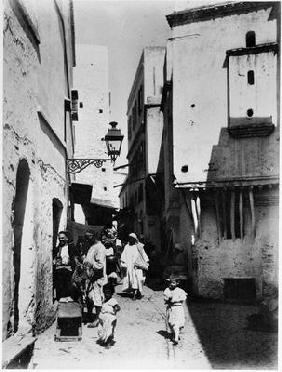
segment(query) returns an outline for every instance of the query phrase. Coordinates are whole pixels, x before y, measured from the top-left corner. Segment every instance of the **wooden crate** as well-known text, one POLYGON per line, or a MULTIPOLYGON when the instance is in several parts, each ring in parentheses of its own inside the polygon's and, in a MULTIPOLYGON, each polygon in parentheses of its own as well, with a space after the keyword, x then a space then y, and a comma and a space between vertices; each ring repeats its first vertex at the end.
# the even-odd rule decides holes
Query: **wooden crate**
POLYGON ((54 341, 81 341, 82 337, 82 312, 81 305, 75 302, 67 302, 65 303, 59 303, 58 306, 57 319, 56 328, 56 332, 54 336, 54 341))

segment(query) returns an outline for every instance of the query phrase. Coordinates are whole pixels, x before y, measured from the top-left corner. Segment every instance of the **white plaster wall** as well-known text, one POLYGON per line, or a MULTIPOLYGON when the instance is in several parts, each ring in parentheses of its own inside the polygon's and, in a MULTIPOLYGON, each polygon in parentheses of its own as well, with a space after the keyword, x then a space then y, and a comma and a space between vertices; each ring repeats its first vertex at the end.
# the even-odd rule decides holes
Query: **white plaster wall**
POLYGON ((165 58, 166 68, 164 72, 165 74, 165 80, 168 81, 172 81, 173 75, 173 48, 174 50, 173 44, 173 40, 169 40, 167 41, 166 50, 166 54, 165 58))
POLYGON ((156 173, 157 171, 160 155, 161 146, 162 140, 163 118, 162 112, 160 107, 152 107, 147 109, 147 143, 146 141, 147 149, 147 174, 156 173))
POLYGON ((165 51, 165 47, 148 47, 144 49, 144 87, 145 103, 160 103, 163 81, 163 67, 165 51))
POLYGON ((271 53, 259 53, 261 54, 238 56, 229 56, 229 69, 230 113, 229 112, 230 117, 247 117, 247 109, 252 108, 254 112, 254 117, 268 117, 272 116, 272 122, 277 126, 276 98, 277 100, 277 54, 271 53), (254 70, 255 80, 255 85, 249 85, 248 83, 247 74, 249 70, 254 70))
POLYGON ((270 10, 262 10, 248 14, 233 15, 206 21, 174 27, 172 33, 173 41, 173 108, 174 128, 173 132, 174 142, 174 173, 178 182, 205 181, 210 156, 213 145, 217 144, 221 127, 227 127, 227 69, 223 66, 226 58, 226 50, 245 46, 245 35, 248 30, 255 30, 257 38, 257 44, 276 41, 276 34, 277 30, 276 21, 268 21, 270 10), (182 173, 180 168, 184 165, 188 165, 189 173, 182 173))
POLYGON ((188 9, 203 7, 211 6, 212 5, 229 3, 236 0, 227 1, 209 0, 185 0, 178 0, 176 1, 175 2, 175 11, 182 11, 188 9))
MULTIPOLYGON (((84 105, 79 110, 79 120, 75 125, 76 141, 74 158, 82 158, 108 159, 107 150, 105 141, 101 141, 105 136, 109 128, 109 100, 108 77, 108 47, 83 44, 77 45, 77 64, 74 70, 74 86, 78 90, 79 100, 84 105), (98 110, 103 110, 102 114, 98 110)), ((76 182, 89 184, 93 186, 92 198, 107 202, 111 205, 118 206, 118 200, 113 190, 113 180, 114 176, 112 163, 108 161, 103 164, 102 168, 97 168, 92 165, 76 175, 76 182), (101 171, 104 167, 105 172, 101 171)))
POLYGON ((44 0, 38 9, 39 25, 39 32, 42 37, 40 48, 41 61, 39 69, 38 82, 38 105, 42 108, 52 124, 52 126, 62 141, 64 141, 64 127, 62 124, 64 121, 64 100, 68 95, 67 85, 65 79, 64 52, 64 46, 63 33, 60 19, 53 2, 44 0), (43 36, 48 29, 48 37, 43 36), (41 78, 42 75, 46 76, 46 80, 41 78))
POLYGON ((61 220, 60 229, 66 228, 68 196, 66 174, 64 145, 55 140, 48 127, 39 120, 38 109, 42 111, 49 124, 61 139, 64 123, 64 104, 66 77, 64 73, 64 59, 60 52, 62 45, 61 34, 58 25, 58 17, 52 1, 45 0, 40 6, 32 9, 34 18, 37 17, 40 40, 39 56, 18 21, 8 1, 4 2, 3 77, 3 152, 5 156, 3 160, 3 235, 2 312, 2 338, 6 338, 7 326, 13 304, 14 279, 13 258, 13 219, 12 206, 15 194, 17 167, 21 159, 26 159, 30 170, 30 175, 22 244, 22 272, 19 291, 20 327, 41 330, 54 319, 52 291, 52 241, 53 237, 52 212, 52 198, 60 199, 64 207, 61 220))

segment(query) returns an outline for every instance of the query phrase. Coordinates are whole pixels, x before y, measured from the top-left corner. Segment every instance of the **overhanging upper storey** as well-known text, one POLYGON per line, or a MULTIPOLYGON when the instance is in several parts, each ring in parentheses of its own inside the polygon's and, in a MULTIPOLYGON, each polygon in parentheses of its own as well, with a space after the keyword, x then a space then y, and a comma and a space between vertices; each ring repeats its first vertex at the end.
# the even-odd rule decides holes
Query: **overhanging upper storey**
POLYGON ((256 45, 256 33, 250 30, 246 35, 246 47, 227 50, 228 82, 228 109, 229 113, 228 118, 228 124, 229 132, 232 136, 237 137, 266 136, 273 132, 275 125, 277 125, 277 110, 276 99, 278 93, 277 72, 277 56, 279 48, 278 43, 274 42, 256 45))

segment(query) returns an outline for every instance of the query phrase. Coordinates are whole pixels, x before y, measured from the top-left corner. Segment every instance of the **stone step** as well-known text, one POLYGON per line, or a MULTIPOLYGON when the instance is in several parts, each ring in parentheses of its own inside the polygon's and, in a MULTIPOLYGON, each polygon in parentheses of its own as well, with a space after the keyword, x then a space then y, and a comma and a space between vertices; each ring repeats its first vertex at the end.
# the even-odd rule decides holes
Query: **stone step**
POLYGON ((31 336, 33 335, 25 335, 21 336, 17 335, 15 335, 6 339, 2 344, 2 368, 4 369, 8 367, 13 362, 22 357, 27 350, 34 346, 34 344, 37 339, 38 338, 31 336))

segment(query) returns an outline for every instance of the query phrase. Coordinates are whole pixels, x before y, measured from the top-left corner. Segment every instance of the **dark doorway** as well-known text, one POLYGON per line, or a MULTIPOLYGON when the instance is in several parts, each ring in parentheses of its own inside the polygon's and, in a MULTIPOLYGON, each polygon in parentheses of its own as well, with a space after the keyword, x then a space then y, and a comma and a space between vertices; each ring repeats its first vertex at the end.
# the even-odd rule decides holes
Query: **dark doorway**
MULTIPOLYGON (((52 252, 56 245, 58 232, 59 230, 60 221, 63 209, 63 205, 61 201, 59 199, 55 198, 54 198, 52 202, 52 209, 53 229, 53 239, 52 252)), ((54 275, 54 270, 53 272, 53 292, 52 290, 53 296, 53 302, 55 301, 54 284, 55 280, 54 275)))
POLYGON ((250 302, 255 300, 256 298, 256 282, 254 278, 247 278, 237 279, 232 278, 228 279, 224 279, 224 297, 226 300, 245 301, 250 302))
POLYGON ((59 226, 63 208, 63 205, 59 199, 54 198, 52 203, 53 223, 53 249, 56 245, 57 237, 59 229, 59 226))
POLYGON ((18 328, 19 320, 19 309, 18 305, 19 301, 19 287, 21 267, 21 257, 22 237, 25 215, 27 199, 27 195, 29 180, 30 173, 27 161, 24 159, 19 162, 16 177, 16 189, 14 201, 13 205, 14 219, 14 252, 13 256, 14 274, 14 305, 13 309, 14 313, 13 316, 14 332, 17 332, 18 328))

